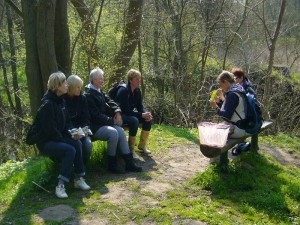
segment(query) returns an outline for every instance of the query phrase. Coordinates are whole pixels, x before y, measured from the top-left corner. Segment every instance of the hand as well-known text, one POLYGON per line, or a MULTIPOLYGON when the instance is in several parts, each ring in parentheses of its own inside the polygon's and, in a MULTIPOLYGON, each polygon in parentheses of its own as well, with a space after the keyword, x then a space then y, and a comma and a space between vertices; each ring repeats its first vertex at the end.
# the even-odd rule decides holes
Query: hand
POLYGON ((78 134, 74 134, 73 136, 72 134, 72 139, 75 140, 80 140, 80 135, 78 134))
POLYGON ((144 112, 146 113, 142 113, 142 118, 146 120, 145 121, 149 122, 150 121, 154 118, 153 117, 151 113, 149 112, 144 112))
POLYGON ((218 102, 219 100, 219 99, 223 101, 224 101, 225 97, 224 98, 223 92, 221 88, 219 88, 216 96, 218 97, 218 102))
POLYGON ((117 112, 114 117, 114 124, 118 125, 122 124, 122 118, 120 112, 117 112))
POLYGON ((209 101, 211 106, 215 109, 217 108, 217 104, 216 101, 210 101, 212 100, 209 101))

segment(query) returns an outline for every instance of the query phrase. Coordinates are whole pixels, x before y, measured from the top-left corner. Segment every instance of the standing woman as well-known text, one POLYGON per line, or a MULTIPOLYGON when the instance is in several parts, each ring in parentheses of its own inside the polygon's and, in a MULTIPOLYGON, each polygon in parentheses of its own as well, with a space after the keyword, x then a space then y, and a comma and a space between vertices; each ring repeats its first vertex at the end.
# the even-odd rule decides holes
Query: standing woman
MULTIPOLYGON (((66 101, 66 106, 70 116, 73 126, 73 127, 77 128, 81 127, 82 128, 87 127, 89 130, 90 123, 89 121, 90 119, 87 102, 86 97, 81 93, 81 89, 83 85, 83 82, 79 76, 75 75, 70 75, 67 79, 68 88, 68 92, 65 99, 66 101)), ((92 143, 90 138, 87 134, 86 136, 81 138, 80 140, 82 144, 82 156, 85 167, 91 155, 92 151, 92 143)))
POLYGON ((91 186, 88 186, 83 178, 85 171, 82 158, 82 146, 78 136, 72 137, 68 131, 72 126, 65 104, 63 96, 67 93, 68 87, 65 75, 61 72, 57 72, 50 75, 47 85, 48 89, 42 99, 42 105, 40 108, 37 118, 37 123, 43 134, 44 139, 37 143, 37 146, 42 155, 48 156, 52 158, 56 158, 61 160, 61 164, 58 179, 58 184, 56 187, 55 193, 58 198, 67 198, 68 196, 65 191, 64 182, 69 182, 74 164, 75 179, 74 182, 74 187, 83 190, 89 190, 91 186))
POLYGON ((151 128, 152 120, 153 119, 152 114, 145 109, 142 103, 142 96, 139 87, 141 83, 141 74, 138 70, 130 69, 127 74, 128 83, 127 83, 126 87, 120 87, 116 95, 116 102, 119 104, 122 111, 122 115, 123 123, 128 125, 129 129, 129 147, 132 153, 134 158, 138 158, 138 156, 135 152, 134 148, 135 148, 136 137, 138 129, 140 122, 142 125, 142 129, 140 137, 140 141, 138 147, 142 151, 147 154, 151 153, 147 148, 147 143, 151 128))

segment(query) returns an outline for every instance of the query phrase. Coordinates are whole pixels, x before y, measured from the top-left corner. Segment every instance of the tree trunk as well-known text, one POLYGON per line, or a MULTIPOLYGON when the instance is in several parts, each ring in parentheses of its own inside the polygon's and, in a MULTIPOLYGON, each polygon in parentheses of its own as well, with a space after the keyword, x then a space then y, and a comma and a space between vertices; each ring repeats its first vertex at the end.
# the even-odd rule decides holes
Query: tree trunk
POLYGON ((55 11, 55 30, 54 34, 55 52, 57 63, 58 69, 67 75, 71 74, 70 48, 70 37, 68 25, 67 1, 68 0, 58 0, 56 4, 55 11))
POLYGON ((32 116, 35 115, 40 105, 41 101, 40 101, 44 93, 43 84, 40 67, 38 53, 37 42, 36 37, 37 39, 36 15, 37 17, 37 0, 21 0, 24 17, 25 44, 26 46, 26 69, 27 83, 29 92, 31 111, 32 116))
POLYGON ((9 84, 7 74, 6 64, 3 57, 2 49, 2 45, 0 42, 0 63, 2 68, 4 81, 4 87, 7 97, 9 105, 13 112, 14 110, 15 112, 15 109, 12 98, 10 92, 9 88, 9 84))
POLYGON ((282 0, 281 3, 280 12, 278 18, 276 28, 273 37, 271 37, 271 41, 269 49, 270 54, 269 55, 269 60, 267 72, 265 80, 264 93, 263 99, 264 109, 264 117, 268 119, 268 115, 270 106, 269 101, 271 97, 271 86, 272 86, 270 77, 272 73, 272 70, 274 62, 275 51, 276 47, 276 43, 278 39, 282 22, 284 13, 285 11, 287 1, 286 0, 282 0))
POLYGON ((164 79, 161 75, 159 64, 159 24, 160 12, 158 0, 155 0, 155 6, 156 14, 154 19, 153 36, 153 70, 155 74, 156 80, 156 84, 158 91, 160 100, 163 100, 164 98, 164 79))
POLYGON ((11 55, 10 60, 12 76, 13 86, 15 102, 15 114, 19 116, 20 118, 22 115, 22 113, 21 100, 19 96, 19 87, 17 73, 17 60, 15 46, 15 42, 13 30, 13 22, 10 8, 7 5, 6 10, 6 11, 8 30, 9 37, 10 53, 11 55))
POLYGON ((47 88, 47 84, 49 76, 52 73, 58 71, 55 49, 54 40, 55 42, 55 34, 54 30, 55 26, 55 16, 56 0, 48 0, 46 1, 39 1, 37 11, 37 21, 36 26, 38 31, 37 34, 37 47, 40 66, 44 90, 48 89, 47 88))
MULTIPOLYGON (((71 1, 77 12, 80 18, 83 25, 83 28, 85 32, 82 34, 82 38, 84 41, 86 51, 88 55, 96 61, 100 60, 99 59, 99 51, 96 45, 92 46, 92 43, 95 36, 95 31, 92 19, 92 17, 94 10, 90 10, 90 8, 86 3, 84 0, 71 0, 71 1)), ((102 0, 101 5, 103 5, 104 1, 105 0, 102 0)), ((93 8, 97 7, 96 6, 96 2, 94 6, 93 8)))
POLYGON ((129 4, 127 9, 125 26, 121 44, 121 47, 114 60, 114 65, 116 65, 116 69, 113 74, 109 78, 108 86, 110 86, 115 82, 121 79, 125 74, 127 66, 128 68, 129 63, 138 43, 140 32, 140 28, 142 17, 142 12, 143 0, 129 0, 129 4))

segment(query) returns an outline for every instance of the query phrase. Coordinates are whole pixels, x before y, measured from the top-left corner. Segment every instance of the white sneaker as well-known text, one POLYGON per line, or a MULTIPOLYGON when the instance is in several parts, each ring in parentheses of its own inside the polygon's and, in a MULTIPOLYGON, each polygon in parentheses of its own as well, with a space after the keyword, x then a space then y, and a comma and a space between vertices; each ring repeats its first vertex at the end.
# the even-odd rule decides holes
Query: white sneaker
POLYGON ((87 191, 85 190, 89 190, 91 189, 89 185, 87 185, 87 184, 83 178, 81 176, 79 179, 74 181, 74 187, 79 189, 83 190, 87 191))
POLYGON ((133 159, 139 159, 139 157, 137 153, 136 152, 132 152, 133 159))
POLYGON ((68 198, 68 196, 66 192, 65 193, 65 188, 63 184, 59 185, 56 187, 55 193, 58 198, 68 198))

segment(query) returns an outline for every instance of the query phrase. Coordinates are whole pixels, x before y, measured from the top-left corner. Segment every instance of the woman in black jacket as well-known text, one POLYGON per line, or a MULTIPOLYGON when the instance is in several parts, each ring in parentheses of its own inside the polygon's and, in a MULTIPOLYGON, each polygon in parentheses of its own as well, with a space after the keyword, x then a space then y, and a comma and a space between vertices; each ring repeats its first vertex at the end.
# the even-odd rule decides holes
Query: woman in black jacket
POLYGON ((150 133, 152 121, 153 119, 152 114, 145 109, 142 103, 142 96, 139 87, 141 83, 141 74, 138 70, 130 69, 127 74, 128 82, 126 87, 120 87, 117 92, 115 100, 119 104, 122 111, 122 117, 124 124, 128 125, 129 129, 129 146, 134 158, 138 158, 138 156, 135 152, 134 148, 135 148, 136 137, 138 129, 140 122, 142 125, 142 129, 139 143, 138 147, 143 153, 150 154, 151 152, 147 149, 147 145, 148 139, 150 133))
POLYGON ((92 143, 89 134, 90 119, 87 102, 86 97, 81 93, 81 89, 83 85, 83 82, 79 76, 75 75, 71 75, 67 78, 68 88, 68 92, 65 98, 66 102, 66 106, 68 111, 74 128, 83 128, 82 133, 83 137, 79 138, 82 144, 82 155, 85 167, 91 155, 92 151, 92 143))
POLYGON ((61 160, 61 165, 60 172, 58 177, 59 181, 55 191, 57 198, 67 198, 68 196, 65 191, 64 182, 69 182, 74 164, 75 177, 74 184, 75 188, 78 188, 82 190, 88 190, 91 188, 86 183, 83 178, 85 171, 82 158, 82 146, 78 136, 72 138, 68 130, 72 128, 72 126, 68 112, 66 109, 63 95, 67 93, 68 86, 67 84, 65 75, 61 72, 57 72, 50 75, 48 82, 48 90, 42 99, 42 105, 37 116, 37 123, 43 134, 43 138, 37 145, 38 148, 42 155, 48 156, 52 158, 57 158, 61 160))

